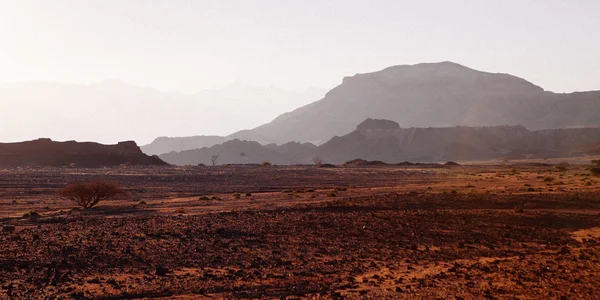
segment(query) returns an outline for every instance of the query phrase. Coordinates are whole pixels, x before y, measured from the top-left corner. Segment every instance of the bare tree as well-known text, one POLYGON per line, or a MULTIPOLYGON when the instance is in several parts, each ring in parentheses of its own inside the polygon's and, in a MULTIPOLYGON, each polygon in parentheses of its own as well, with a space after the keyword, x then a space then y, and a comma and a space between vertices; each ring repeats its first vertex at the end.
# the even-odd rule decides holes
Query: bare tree
POLYGON ((106 182, 102 180, 96 180, 96 181, 76 183, 67 186, 58 192, 60 195, 73 201, 84 208, 92 208, 101 201, 114 197, 120 194, 124 194, 124 192, 120 186, 116 184, 106 182))
POLYGON ((314 157, 312 160, 315 165, 320 165, 318 166, 322 165, 323 162, 321 158, 317 157, 314 157))
POLYGON ((218 162, 218 160, 220 156, 218 155, 212 155, 211 157, 212 165, 215 166, 216 166, 216 165, 218 162))

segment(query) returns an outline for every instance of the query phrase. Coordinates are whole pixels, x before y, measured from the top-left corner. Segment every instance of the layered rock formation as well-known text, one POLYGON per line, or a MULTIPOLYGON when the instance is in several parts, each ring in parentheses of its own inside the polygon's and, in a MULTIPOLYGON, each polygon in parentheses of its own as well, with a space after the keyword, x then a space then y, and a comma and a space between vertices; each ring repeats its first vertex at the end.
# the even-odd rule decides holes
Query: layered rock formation
POLYGON ((312 144, 289 143, 279 146, 272 144, 263 146, 256 142, 234 140, 208 148, 161 155, 162 159, 173 164, 193 164, 210 162, 211 155, 220 155, 219 163, 257 163, 268 161, 278 164, 311 164, 313 158, 318 157, 325 162, 339 164, 358 158, 370 161, 381 161, 386 163, 395 164, 406 161, 423 162, 467 161, 474 160, 564 157, 582 155, 581 148, 593 152, 597 147, 597 142, 600 138, 600 128, 551 129, 532 131, 522 126, 454 127, 428 128, 400 128, 398 123, 388 120, 367 119, 356 127, 355 131, 340 137, 335 137, 318 147, 312 144))
POLYGON ((122 142, 115 145, 106 145, 90 142, 78 142, 72 141, 62 142, 58 142, 47 139, 38 139, 38 140, 16 143, 0 143, 0 167, 39 166, 61 166, 92 167, 111 166, 124 164, 139 165, 166 165, 166 163, 156 156, 149 156, 143 153, 134 141, 122 142))

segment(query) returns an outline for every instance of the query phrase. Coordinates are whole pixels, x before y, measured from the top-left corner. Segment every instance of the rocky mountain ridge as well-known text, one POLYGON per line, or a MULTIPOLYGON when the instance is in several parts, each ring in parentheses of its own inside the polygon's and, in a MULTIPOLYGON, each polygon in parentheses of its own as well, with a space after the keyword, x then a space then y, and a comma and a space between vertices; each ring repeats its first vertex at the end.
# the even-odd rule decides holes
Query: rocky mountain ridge
POLYGON ((338 164, 355 159, 361 159, 395 164, 406 161, 419 162, 436 162, 499 159, 563 157, 583 155, 578 149, 591 147, 600 141, 600 128, 586 128, 531 130, 521 126, 507 126, 466 127, 464 126, 431 128, 401 128, 398 123, 388 120, 367 119, 358 125, 354 131, 341 137, 335 137, 319 147, 309 143, 287 143, 280 146, 273 144, 263 146, 258 143, 235 139, 222 144, 200 149, 169 153, 159 156, 167 162, 181 165, 208 164, 212 155, 219 155, 219 163, 259 163, 266 161, 276 164, 310 164, 317 157, 324 162, 338 164))
POLYGON ((308 142, 318 145, 325 143, 335 136, 341 136, 352 132, 357 124, 368 118, 393 120, 404 128, 451 127, 456 126, 479 127, 483 126, 520 125, 532 130, 566 128, 600 127, 600 91, 559 94, 547 91, 521 78, 507 74, 483 72, 450 62, 394 66, 375 72, 346 77, 341 84, 328 92, 322 99, 283 114, 270 122, 252 129, 240 131, 224 138, 228 139, 253 140, 265 145, 271 143, 283 144, 291 141, 308 142))

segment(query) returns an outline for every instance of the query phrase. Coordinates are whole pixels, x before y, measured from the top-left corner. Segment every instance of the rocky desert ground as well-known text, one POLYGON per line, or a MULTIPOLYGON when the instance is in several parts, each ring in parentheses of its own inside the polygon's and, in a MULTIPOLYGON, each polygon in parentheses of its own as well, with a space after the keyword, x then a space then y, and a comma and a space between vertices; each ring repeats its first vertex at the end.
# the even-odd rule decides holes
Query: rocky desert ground
POLYGON ((196 299, 200 298, 361 299, 600 299, 600 180, 584 165, 533 163, 500 164, 330 167, 305 166, 119 167, 90 169, 70 168, 13 168, 0 170, 0 299, 196 299), (95 208, 82 210, 56 192, 69 183, 99 178, 120 184, 128 194, 115 199, 102 202, 95 208))

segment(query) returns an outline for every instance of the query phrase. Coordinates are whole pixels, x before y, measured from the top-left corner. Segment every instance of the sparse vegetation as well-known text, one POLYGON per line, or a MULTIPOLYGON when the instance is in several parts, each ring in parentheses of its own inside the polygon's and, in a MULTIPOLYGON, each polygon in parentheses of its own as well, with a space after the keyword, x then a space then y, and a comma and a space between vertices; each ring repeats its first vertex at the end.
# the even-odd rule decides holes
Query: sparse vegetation
POLYGON ((213 155, 212 154, 211 159, 212 166, 216 166, 218 162, 218 160, 220 156, 221 155, 213 155))
POLYGON ((120 194, 124 194, 123 189, 118 185, 113 183, 109 183, 102 180, 96 180, 96 181, 76 183, 68 185, 59 192, 60 195, 71 200, 84 208, 91 208, 95 206, 100 202, 104 200, 110 199, 120 194))
POLYGON ((558 165, 560 166, 555 166, 555 170, 556 169, 561 172, 565 172, 567 170, 566 166, 562 165, 558 165))
POLYGON ((322 159, 318 157, 314 157, 312 160, 315 165, 320 166, 324 163, 323 162, 322 159))
POLYGON ((37 218, 41 216, 38 212, 31 210, 29 211, 23 215, 23 218, 37 218))
POLYGON ((264 161, 262 164, 263 167, 268 167, 272 165, 271 162, 267 161, 264 161))

